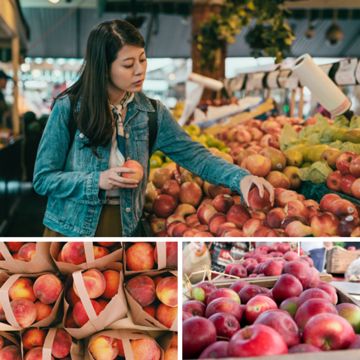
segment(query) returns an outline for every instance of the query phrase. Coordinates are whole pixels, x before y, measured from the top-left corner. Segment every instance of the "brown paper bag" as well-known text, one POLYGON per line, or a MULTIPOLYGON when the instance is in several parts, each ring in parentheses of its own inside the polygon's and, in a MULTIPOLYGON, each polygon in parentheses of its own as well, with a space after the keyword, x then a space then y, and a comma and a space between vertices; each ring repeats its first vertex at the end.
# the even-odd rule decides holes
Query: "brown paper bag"
MULTIPOLYGON (((59 328, 50 328, 47 333, 45 339, 42 352, 42 359, 45 360, 51 360, 52 358, 51 354, 52 350, 53 343, 55 338, 56 332, 59 328)), ((70 350, 70 356, 71 360, 82 360, 84 357, 84 351, 83 347, 80 342, 73 339, 72 344, 70 350)), ((24 357, 25 353, 25 352, 21 343, 22 353, 24 357)))
MULTIPOLYGON (((10 304, 9 294, 9 290, 11 286, 15 283, 15 281, 21 277, 35 279, 42 275, 47 273, 35 274, 37 275, 23 274, 19 274, 9 275, 4 272, 0 272, 0 282, 1 286, 0 291, 0 303, 4 311, 6 319, 9 324, 0 321, 0 331, 7 331, 22 330, 15 317, 10 304)), ((63 293, 63 289, 58 298, 54 304, 52 304, 52 310, 49 316, 46 318, 31 324, 31 327, 48 327, 56 320, 59 315, 59 306, 62 299, 63 293)))
MULTIPOLYGON (((157 336, 161 335, 161 332, 145 333, 133 330, 109 330, 107 331, 103 331, 92 336, 86 344, 85 357, 86 360, 95 360, 91 354, 88 348, 91 341, 98 336, 103 335, 122 340, 125 356, 125 360, 134 360, 134 357, 130 342, 130 340, 134 340, 146 338, 154 338, 157 336)), ((161 353, 161 360, 165 359, 164 358, 164 352, 158 342, 161 353)))
POLYGON ((92 305, 85 286, 82 275, 82 271, 77 271, 72 274, 73 281, 78 291, 78 295, 84 306, 86 312, 90 320, 85 325, 80 328, 66 328, 65 325, 66 318, 69 312, 70 305, 64 298, 64 309, 63 326, 71 336, 77 339, 81 339, 102 330, 114 322, 125 317, 127 312, 127 305, 125 296, 123 290, 123 278, 122 265, 118 263, 114 263, 107 266, 106 269, 112 269, 120 272, 120 279, 118 293, 109 302, 99 315, 96 315, 95 311, 92 305))
MULTIPOLYGON (((146 272, 164 269, 166 269, 166 242, 162 241, 160 242, 156 242, 157 260, 157 267, 153 269, 147 270, 146 271, 146 272)), ((125 272, 125 275, 130 275, 144 273, 144 271, 132 271, 127 269, 126 262, 126 251, 124 250, 123 256, 123 260, 125 272)), ((129 247, 134 244, 132 243, 123 243, 124 245, 124 249, 129 247)))
POLYGON ((50 242, 36 242, 36 252, 32 260, 28 262, 14 259, 12 255, 4 242, 0 242, 0 252, 3 256, 4 260, 0 260, 0 269, 3 269, 11 273, 30 273, 32 274, 44 272, 52 272, 57 270, 50 256, 50 242))
MULTIPOLYGON (((105 268, 109 264, 116 262, 120 262, 122 259, 122 255, 123 251, 122 247, 101 258, 97 259, 94 259, 93 242, 89 241, 83 241, 85 253, 86 262, 78 265, 64 262, 58 260, 58 256, 64 243, 65 242, 55 242, 51 244, 50 249, 50 253, 53 260, 59 270, 63 274, 67 274, 69 275, 76 271, 89 269, 92 268, 105 268)), ((119 242, 120 246, 122 244, 119 242)))
MULTIPOLYGON (((178 331, 177 320, 177 316, 175 319, 170 329, 166 327, 156 319, 146 312, 142 307, 131 295, 126 288, 126 282, 124 288, 126 297, 128 302, 132 320, 135 324, 144 326, 152 328, 154 330, 165 330, 178 331)), ((177 272, 175 271, 159 270, 161 271, 153 271, 140 274, 145 275, 153 278, 157 276, 165 273, 169 273, 177 277, 177 272)))

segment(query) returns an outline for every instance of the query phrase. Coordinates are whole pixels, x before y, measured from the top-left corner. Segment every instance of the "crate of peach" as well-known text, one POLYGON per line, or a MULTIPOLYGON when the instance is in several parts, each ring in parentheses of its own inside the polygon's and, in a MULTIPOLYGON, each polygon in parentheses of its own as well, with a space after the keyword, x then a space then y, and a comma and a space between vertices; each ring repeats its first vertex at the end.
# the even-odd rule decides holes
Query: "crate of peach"
POLYGON ((125 285, 125 292, 129 306, 132 320, 136 324, 149 327, 155 329, 177 331, 178 292, 178 280, 176 272, 160 271, 154 271, 152 272, 144 273, 127 278, 125 285))
POLYGON ((62 297, 63 289, 62 281, 55 275, 50 273, 46 273, 38 275, 22 274, 10 275, 1 271, 0 276, 1 289, 0 287, 0 330, 7 331, 21 330, 31 326, 40 327, 44 327, 49 326, 57 320, 59 315, 59 308, 62 297))
POLYGON ((123 280, 122 265, 118 263, 113 263, 103 270, 91 269, 75 272, 67 279, 67 283, 65 287, 64 310, 63 326, 71 336, 77 339, 81 339, 104 329, 116 321, 124 318, 127 313, 127 305, 123 289, 123 280))
POLYGON ((50 246, 50 242, 0 242, 0 268, 11 273, 38 273, 57 270, 56 269, 49 253, 50 246))
POLYGON ((178 254, 177 247, 177 242, 158 242, 154 243, 146 242, 139 242, 135 243, 124 243, 126 248, 124 255, 125 275, 154 270, 159 270, 167 268, 170 269, 177 269, 177 258, 178 254))
POLYGON ((4 332, 0 332, 0 359, 5 360, 22 360, 21 349, 19 342, 18 336, 15 335, 15 333, 4 332))
POLYGON ((164 360, 164 351, 156 340, 148 334, 139 331, 115 330, 108 330, 96 334, 91 337, 88 342, 87 349, 86 360, 122 359, 131 360, 164 360))
POLYGON ((80 342, 72 338, 64 329, 58 328, 45 329, 41 328, 28 328, 22 332, 21 337, 22 353, 25 360, 35 360, 39 359, 46 360, 62 359, 81 360, 84 358, 83 348, 80 343, 80 342))
POLYGON ((64 274, 71 274, 76 271, 94 268, 103 268, 109 264, 116 262, 120 262, 122 259, 122 249, 121 242, 105 242, 55 242, 50 245, 50 253, 52 258, 60 272, 64 274))
POLYGON ((183 351, 184 359, 211 358, 217 357, 226 358, 265 359, 272 355, 277 359, 322 359, 326 360, 357 359, 360 355, 360 336, 355 334, 360 332, 360 306, 345 293, 328 283, 312 279, 306 271, 299 272, 299 268, 291 266, 276 280, 263 279, 263 283, 252 284, 248 281, 237 280, 228 287, 219 287, 209 282, 198 283, 196 287, 205 291, 205 297, 186 301, 183 305, 183 351), (203 334, 199 340, 198 333, 203 334))

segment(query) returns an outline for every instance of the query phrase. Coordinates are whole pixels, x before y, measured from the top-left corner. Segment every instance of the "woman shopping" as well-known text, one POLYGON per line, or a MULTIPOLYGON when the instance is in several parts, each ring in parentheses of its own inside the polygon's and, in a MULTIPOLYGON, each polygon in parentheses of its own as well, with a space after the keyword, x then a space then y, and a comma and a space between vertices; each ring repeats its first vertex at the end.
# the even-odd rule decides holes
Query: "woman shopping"
POLYGON ((56 98, 39 147, 34 174, 34 190, 40 194, 49 197, 44 218, 45 236, 141 236, 139 222, 142 215, 150 156, 153 151, 160 150, 181 166, 213 184, 225 186, 241 194, 246 202, 251 186, 257 186, 261 195, 266 188, 273 200, 273 188, 265 179, 250 175, 246 170, 212 155, 206 148, 192 140, 173 119, 167 108, 160 102, 149 99, 141 92, 146 73, 147 62, 144 39, 135 27, 122 20, 102 22, 89 35, 84 63, 78 80, 56 98), (123 166, 129 158, 142 164, 144 175, 140 181, 126 176, 135 171, 123 166))

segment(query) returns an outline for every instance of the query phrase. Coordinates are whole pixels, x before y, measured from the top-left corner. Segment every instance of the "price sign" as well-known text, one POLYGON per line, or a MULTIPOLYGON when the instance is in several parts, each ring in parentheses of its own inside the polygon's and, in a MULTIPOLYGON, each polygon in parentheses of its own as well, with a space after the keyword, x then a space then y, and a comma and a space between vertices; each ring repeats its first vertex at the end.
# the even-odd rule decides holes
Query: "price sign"
POLYGON ((338 70, 337 71, 335 75, 335 82, 339 85, 354 85, 356 84, 355 73, 357 66, 358 62, 356 58, 352 58, 354 59, 345 59, 340 61, 338 70))

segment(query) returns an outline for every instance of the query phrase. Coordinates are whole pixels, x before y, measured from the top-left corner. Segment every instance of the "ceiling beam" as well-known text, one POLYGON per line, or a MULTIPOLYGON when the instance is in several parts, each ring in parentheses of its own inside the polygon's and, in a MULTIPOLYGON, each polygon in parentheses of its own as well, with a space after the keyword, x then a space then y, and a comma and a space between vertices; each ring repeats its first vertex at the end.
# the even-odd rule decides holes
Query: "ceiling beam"
POLYGON ((310 9, 356 9, 360 8, 360 1, 348 0, 340 0, 342 1, 336 0, 298 0, 300 1, 294 0, 296 1, 285 1, 285 7, 289 9, 305 9, 303 8, 310 9))

